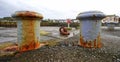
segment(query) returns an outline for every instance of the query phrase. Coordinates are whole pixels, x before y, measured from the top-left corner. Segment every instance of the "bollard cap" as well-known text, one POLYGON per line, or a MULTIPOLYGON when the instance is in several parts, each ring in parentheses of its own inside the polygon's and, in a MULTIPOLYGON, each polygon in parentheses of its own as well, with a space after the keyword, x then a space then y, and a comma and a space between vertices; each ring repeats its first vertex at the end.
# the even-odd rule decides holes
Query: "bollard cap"
POLYGON ((43 19, 43 18, 42 14, 36 12, 30 11, 17 11, 11 16, 14 18, 22 19, 20 18, 25 19, 43 19))
POLYGON ((88 12, 84 12, 79 14, 78 15, 76 18, 76 19, 81 20, 98 20, 102 19, 106 17, 103 13, 104 12, 96 11, 86 11, 88 12))

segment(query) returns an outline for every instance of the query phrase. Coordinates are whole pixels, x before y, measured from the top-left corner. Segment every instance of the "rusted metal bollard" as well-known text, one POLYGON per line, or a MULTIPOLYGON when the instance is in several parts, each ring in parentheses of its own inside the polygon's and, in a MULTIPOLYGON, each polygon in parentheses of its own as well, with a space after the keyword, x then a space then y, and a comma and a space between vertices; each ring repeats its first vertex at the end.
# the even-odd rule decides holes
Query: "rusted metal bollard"
POLYGON ((76 18, 76 19, 80 20, 80 40, 79 45, 85 47, 87 47, 92 48, 90 47, 97 48, 97 47, 100 48, 101 47, 101 43, 100 32, 101 22, 101 18, 102 20, 105 16, 102 12, 98 11, 87 11, 89 12, 84 12, 79 14, 76 18))
POLYGON ((29 11, 16 11, 18 12, 14 12, 16 13, 11 16, 17 20, 17 34, 18 38, 16 39, 18 39, 18 43, 19 51, 26 51, 36 49, 40 47, 40 20, 44 18, 43 17, 41 14, 35 12, 29 11))

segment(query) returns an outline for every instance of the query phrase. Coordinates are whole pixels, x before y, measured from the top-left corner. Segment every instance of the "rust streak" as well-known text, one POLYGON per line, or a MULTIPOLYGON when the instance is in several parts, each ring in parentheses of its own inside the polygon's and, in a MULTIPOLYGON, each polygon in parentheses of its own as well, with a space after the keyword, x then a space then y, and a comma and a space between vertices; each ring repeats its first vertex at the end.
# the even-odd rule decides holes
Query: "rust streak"
POLYGON ((100 35, 97 36, 97 39, 94 39, 94 41, 85 41, 81 35, 80 36, 80 41, 79 45, 86 48, 100 48, 101 46, 101 42, 100 35))

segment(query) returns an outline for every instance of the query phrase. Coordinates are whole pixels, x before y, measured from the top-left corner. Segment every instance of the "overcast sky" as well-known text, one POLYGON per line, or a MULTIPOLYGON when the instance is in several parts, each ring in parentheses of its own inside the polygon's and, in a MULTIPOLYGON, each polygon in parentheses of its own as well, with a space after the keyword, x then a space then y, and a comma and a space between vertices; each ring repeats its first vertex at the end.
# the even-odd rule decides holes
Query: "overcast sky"
POLYGON ((115 14, 119 16, 120 14, 120 4, 119 0, 0 0, 0 18, 3 17, 11 16, 11 13, 12 15, 15 11, 28 10, 34 11, 39 13, 43 14, 44 19, 49 19, 47 18, 54 19, 62 19, 71 18, 73 18, 71 19, 76 18, 77 15, 81 12, 95 10, 101 11, 108 15, 110 15, 115 14))

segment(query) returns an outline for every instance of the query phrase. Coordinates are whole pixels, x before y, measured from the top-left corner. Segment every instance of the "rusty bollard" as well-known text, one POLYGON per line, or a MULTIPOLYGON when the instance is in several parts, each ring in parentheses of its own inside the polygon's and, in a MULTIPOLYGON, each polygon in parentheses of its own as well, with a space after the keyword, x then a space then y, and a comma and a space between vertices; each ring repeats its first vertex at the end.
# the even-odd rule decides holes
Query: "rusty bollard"
POLYGON ((84 12, 79 14, 76 18, 76 19, 80 20, 80 36, 79 45, 84 47, 93 48, 100 48, 101 46, 100 30, 101 25, 101 21, 105 16, 102 12, 98 11, 87 11, 89 12, 84 12))
POLYGON ((108 30, 114 30, 114 28, 117 23, 113 22, 108 22, 106 23, 107 25, 108 30))
POLYGON ((40 20, 44 18, 43 17, 41 14, 31 11, 18 11, 16 12, 11 16, 17 20, 17 37, 19 50, 20 52, 25 51, 36 49, 40 47, 40 20))

